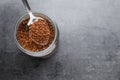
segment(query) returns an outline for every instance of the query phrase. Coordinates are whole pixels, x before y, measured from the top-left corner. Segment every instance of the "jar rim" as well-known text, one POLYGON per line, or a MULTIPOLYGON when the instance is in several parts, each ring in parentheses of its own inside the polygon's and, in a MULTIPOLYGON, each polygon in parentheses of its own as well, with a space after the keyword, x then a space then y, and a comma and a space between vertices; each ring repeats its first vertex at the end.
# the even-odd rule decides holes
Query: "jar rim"
POLYGON ((56 24, 56 23, 53 22, 49 17, 44 14, 40 13, 32 13, 37 16, 42 16, 49 20, 52 24, 54 28, 55 32, 54 40, 52 42, 49 46, 49 47, 44 50, 37 52, 33 52, 26 49, 21 46, 17 39, 17 38, 16 34, 19 26, 22 21, 28 17, 28 14, 26 14, 21 17, 20 18, 15 25, 15 29, 14 34, 15 41, 17 45, 18 48, 25 53, 31 56, 36 57, 41 57, 45 56, 49 54, 55 49, 56 45, 55 45, 57 42, 58 32, 58 28, 56 24))

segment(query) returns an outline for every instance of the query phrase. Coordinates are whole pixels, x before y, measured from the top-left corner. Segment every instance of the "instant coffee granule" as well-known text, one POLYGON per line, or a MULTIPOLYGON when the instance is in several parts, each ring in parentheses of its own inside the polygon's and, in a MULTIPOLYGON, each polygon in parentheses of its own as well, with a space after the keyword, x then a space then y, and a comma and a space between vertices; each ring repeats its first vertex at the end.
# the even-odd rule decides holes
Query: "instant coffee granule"
MULTIPOLYGON (((41 31, 38 33, 42 33, 42 31, 44 31, 45 34, 43 35, 47 37, 40 38, 40 36, 42 36, 42 34, 39 34, 35 33, 38 35, 32 38, 36 38, 34 39, 39 41, 38 42, 44 41, 45 39, 45 41, 48 40, 48 43, 45 45, 40 45, 35 43, 28 35, 27 31, 26 30, 26 26, 28 22, 29 19, 26 19, 22 21, 18 28, 17 35, 16 33, 17 39, 19 43, 24 49, 34 52, 38 52, 44 50, 49 47, 52 42, 53 42, 55 35, 55 31, 53 26, 51 22, 48 20, 44 18, 45 19, 48 26, 49 26, 49 30, 45 28, 41 28, 43 29, 45 29, 41 31), (49 35, 49 40, 48 38, 49 35)), ((43 22, 39 22, 39 24, 43 25, 47 25, 43 22), (43 23, 45 24, 42 24, 43 23)), ((38 28, 35 28, 34 27, 35 27, 34 23, 31 28, 32 31, 32 28, 34 28, 34 29, 33 30, 38 28)), ((37 31, 39 30, 35 30, 37 31)), ((32 36, 34 36, 33 34, 32 36)), ((37 22, 36 23, 37 25, 37 22)))

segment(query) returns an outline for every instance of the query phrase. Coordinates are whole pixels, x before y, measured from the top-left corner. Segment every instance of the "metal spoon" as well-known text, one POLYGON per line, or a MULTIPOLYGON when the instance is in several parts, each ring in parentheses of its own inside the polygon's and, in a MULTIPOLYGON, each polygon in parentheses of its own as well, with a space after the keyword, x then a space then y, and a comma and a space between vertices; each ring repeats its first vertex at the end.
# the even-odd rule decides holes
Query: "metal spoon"
MULTIPOLYGON (((29 5, 27 0, 22 0, 23 4, 24 4, 25 8, 28 13, 30 17, 30 18, 26 26, 26 30, 28 34, 29 38, 30 37, 29 30, 30 25, 38 21, 39 20, 46 20, 41 17, 38 17, 34 16, 32 12, 31 13, 31 9, 29 5)), ((49 39, 48 37, 48 40, 45 42, 45 41, 43 41, 44 43, 38 43, 36 40, 32 39, 34 43, 35 42, 37 44, 42 45, 46 45, 48 43, 49 39)), ((44 37, 43 35, 42 37, 44 37)))

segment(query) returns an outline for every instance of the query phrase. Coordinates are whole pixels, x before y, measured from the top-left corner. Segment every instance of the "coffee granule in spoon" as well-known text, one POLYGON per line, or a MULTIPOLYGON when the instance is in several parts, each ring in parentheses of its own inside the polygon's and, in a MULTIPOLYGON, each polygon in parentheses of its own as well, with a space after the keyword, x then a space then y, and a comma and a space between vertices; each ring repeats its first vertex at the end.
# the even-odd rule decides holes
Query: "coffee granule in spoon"
POLYGON ((45 20, 37 20, 39 21, 35 22, 34 23, 30 25, 29 36, 36 44, 42 45, 46 45, 48 43, 50 36, 50 30, 48 25, 45 20))

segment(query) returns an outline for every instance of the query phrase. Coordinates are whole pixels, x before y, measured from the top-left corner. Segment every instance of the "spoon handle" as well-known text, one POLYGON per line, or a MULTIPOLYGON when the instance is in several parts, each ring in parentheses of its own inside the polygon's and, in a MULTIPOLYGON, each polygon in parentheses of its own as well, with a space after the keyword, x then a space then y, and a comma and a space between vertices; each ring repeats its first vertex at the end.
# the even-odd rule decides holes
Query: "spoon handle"
POLYGON ((31 9, 29 5, 27 0, 22 0, 23 4, 24 4, 25 8, 28 13, 31 12, 31 9))

